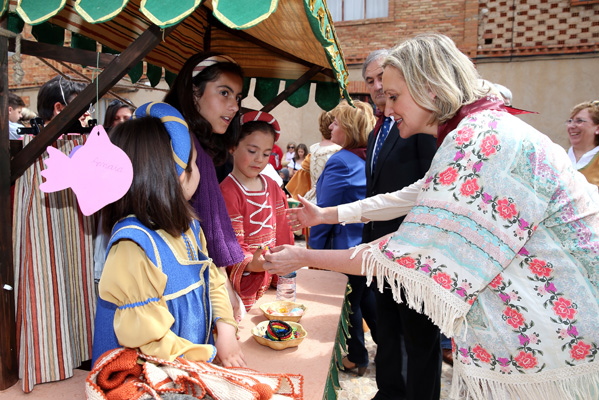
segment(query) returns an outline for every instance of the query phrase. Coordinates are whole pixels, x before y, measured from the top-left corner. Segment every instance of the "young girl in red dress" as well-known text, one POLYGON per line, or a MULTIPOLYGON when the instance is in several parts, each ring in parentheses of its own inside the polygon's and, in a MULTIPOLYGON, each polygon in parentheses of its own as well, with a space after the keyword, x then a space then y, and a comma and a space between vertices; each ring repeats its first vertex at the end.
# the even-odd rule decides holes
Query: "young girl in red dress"
POLYGON ((243 115, 241 119, 242 126, 238 141, 230 150, 234 160, 233 170, 220 185, 234 230, 245 256, 243 261, 227 268, 232 285, 248 311, 270 285, 272 276, 263 269, 264 260, 263 253, 266 248, 286 244, 294 244, 293 235, 286 220, 285 210, 288 206, 284 192, 272 179, 260 173, 267 164, 275 142, 279 135, 279 125, 272 115, 258 111, 253 111, 243 115))

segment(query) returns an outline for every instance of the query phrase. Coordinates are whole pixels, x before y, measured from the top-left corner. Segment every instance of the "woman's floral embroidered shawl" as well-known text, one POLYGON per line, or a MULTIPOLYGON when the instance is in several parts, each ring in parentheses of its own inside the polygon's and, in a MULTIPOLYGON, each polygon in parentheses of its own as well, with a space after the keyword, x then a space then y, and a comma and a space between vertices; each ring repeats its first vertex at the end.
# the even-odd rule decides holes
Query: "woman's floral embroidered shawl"
MULTIPOLYGON (((397 301, 401 301, 398 289, 403 288, 410 306, 426 314, 449 336, 453 336, 455 358, 452 397, 482 399, 582 399, 599 398, 599 365, 596 361, 599 342, 599 240, 599 197, 596 186, 590 185, 583 176, 574 170, 564 150, 535 129, 505 112, 487 110, 468 115, 446 138, 435 157, 415 206, 393 237, 369 248, 364 254, 363 268, 370 278, 375 272, 392 283, 397 301)), ((377 282, 382 288, 383 278, 377 282)))

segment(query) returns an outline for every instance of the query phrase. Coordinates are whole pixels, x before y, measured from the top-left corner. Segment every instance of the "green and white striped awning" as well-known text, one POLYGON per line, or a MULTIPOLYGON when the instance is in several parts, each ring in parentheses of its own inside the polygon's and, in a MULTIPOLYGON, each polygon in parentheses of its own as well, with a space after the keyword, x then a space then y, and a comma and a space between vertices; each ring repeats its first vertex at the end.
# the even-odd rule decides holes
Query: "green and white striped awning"
MULTIPOLYGON (((95 42, 100 43, 104 52, 121 52, 153 24, 165 28, 177 25, 174 30, 143 59, 148 65, 148 74, 161 77, 164 69, 168 75, 176 74, 188 57, 197 52, 209 50, 228 54, 240 63, 247 77, 284 79, 292 82, 317 65, 324 69, 311 79, 319 83, 318 91, 322 94, 330 93, 333 87, 338 87, 332 99, 320 98, 325 103, 336 104, 340 96, 350 98, 347 92, 348 74, 343 56, 324 0, 93 0, 4 0, 0 15, 9 11, 9 29, 17 32, 25 23, 33 25, 32 29, 38 41, 62 45, 65 29, 74 33, 72 46, 96 50, 95 42)), ((300 105, 307 96, 306 88, 287 101, 296 106, 300 105)), ((268 79, 260 81, 262 86, 268 87, 268 79)), ((329 109, 330 105, 321 104, 322 108, 329 109)), ((158 82, 149 76, 152 85, 158 82)))

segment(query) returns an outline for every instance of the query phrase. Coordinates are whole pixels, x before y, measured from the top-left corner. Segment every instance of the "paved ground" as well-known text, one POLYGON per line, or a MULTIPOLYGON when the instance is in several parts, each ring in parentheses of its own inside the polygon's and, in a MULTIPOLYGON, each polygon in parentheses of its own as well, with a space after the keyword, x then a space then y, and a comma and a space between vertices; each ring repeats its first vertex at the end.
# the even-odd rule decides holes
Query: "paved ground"
MULTIPOLYGON (((338 392, 338 400, 367 400, 372 398, 377 392, 377 387, 375 377, 376 366, 373 361, 376 351, 376 346, 369 333, 365 333, 366 344, 369 352, 370 364, 365 375, 359 377, 354 373, 339 372, 339 379, 341 388, 338 392)), ((443 363, 442 371, 441 392, 440 400, 444 400, 449 399, 449 394, 452 376, 452 367, 443 363)))

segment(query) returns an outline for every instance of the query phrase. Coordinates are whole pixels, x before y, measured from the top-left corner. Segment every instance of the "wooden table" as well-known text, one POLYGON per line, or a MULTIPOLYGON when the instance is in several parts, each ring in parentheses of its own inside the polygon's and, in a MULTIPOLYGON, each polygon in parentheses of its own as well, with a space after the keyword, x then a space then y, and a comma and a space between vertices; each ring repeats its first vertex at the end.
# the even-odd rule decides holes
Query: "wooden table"
MULTIPOLYGON (((265 319, 258 305, 275 300, 275 290, 269 290, 243 319, 239 329, 241 345, 249 368, 264 372, 285 372, 304 375, 304 400, 322 399, 325 390, 344 298, 347 279, 345 275, 333 272, 308 269, 300 269, 297 274, 297 301, 306 305, 307 310, 300 322, 307 332, 307 336, 298 347, 277 351, 258 344, 251 336, 251 329, 265 319)), ((4 391, 0 391, 0 400, 60 400, 85 399, 84 382, 89 372, 76 369, 72 378, 61 381, 37 385, 31 393, 25 394, 21 388, 21 382, 4 391)))
POLYGON ((297 273, 297 301, 306 305, 307 311, 299 322, 307 332, 307 336, 299 346, 278 351, 257 343, 251 335, 251 329, 259 323, 266 320, 259 308, 261 304, 267 303, 275 300, 276 290, 268 290, 241 322, 239 329, 240 341, 248 367, 262 372, 303 374, 304 380, 304 399, 309 400, 322 399, 325 390, 333 353, 347 282, 347 277, 340 273, 310 269, 299 269, 297 273))

